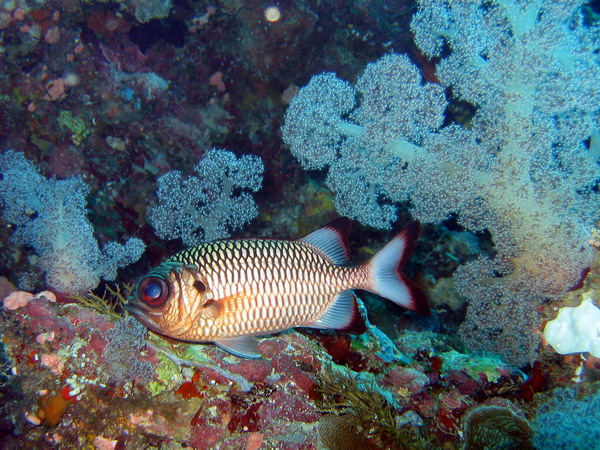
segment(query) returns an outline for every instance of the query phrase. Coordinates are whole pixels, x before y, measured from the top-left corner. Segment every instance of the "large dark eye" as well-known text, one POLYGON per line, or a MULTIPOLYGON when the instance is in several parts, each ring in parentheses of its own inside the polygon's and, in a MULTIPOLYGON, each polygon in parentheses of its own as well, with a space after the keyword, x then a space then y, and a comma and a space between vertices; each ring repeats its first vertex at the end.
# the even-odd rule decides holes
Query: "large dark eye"
POLYGON ((158 307, 163 305, 166 301, 169 295, 169 291, 167 283, 163 279, 156 277, 149 277, 141 281, 138 290, 138 295, 141 301, 152 307, 158 307))

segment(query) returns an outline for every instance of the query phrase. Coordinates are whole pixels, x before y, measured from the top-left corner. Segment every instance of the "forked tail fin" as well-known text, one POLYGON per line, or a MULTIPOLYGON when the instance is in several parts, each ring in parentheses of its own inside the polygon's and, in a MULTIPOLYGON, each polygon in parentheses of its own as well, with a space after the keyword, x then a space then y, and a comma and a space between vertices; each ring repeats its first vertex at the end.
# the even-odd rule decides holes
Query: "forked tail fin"
POLYGON ((375 293, 390 300, 399 305, 410 310, 426 316, 431 314, 426 296, 417 285, 401 271, 413 250, 419 235, 420 227, 419 222, 414 222, 399 233, 371 258, 367 265, 372 281, 371 290, 375 293))

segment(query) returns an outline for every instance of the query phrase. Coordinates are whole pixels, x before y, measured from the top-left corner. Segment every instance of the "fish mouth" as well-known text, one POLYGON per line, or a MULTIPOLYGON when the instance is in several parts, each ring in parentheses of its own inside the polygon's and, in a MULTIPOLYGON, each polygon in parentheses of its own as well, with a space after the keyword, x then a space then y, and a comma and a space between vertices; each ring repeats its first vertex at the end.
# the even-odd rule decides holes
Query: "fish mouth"
MULTIPOLYGON (((133 300, 123 306, 128 312, 131 315, 143 325, 151 331, 158 334, 172 339, 185 340, 179 337, 179 334, 186 334, 190 327, 189 325, 182 330, 175 330, 180 332, 179 333, 173 332, 167 333, 156 324, 150 316, 153 314, 159 315, 159 313, 153 313, 152 311, 148 311, 143 305, 139 305, 136 300, 133 300)), ((187 341, 190 342, 197 342, 195 341, 187 341)))
POLYGON ((130 314, 134 317, 141 323, 152 331, 160 333, 159 329, 149 316, 147 315, 146 311, 136 304, 136 302, 131 302, 131 301, 124 305, 124 307, 128 312, 130 314))
POLYGON ((124 307, 128 312, 130 314, 143 323, 146 324, 149 320, 147 316, 143 310, 138 306, 135 304, 131 302, 128 303, 124 305, 124 307))

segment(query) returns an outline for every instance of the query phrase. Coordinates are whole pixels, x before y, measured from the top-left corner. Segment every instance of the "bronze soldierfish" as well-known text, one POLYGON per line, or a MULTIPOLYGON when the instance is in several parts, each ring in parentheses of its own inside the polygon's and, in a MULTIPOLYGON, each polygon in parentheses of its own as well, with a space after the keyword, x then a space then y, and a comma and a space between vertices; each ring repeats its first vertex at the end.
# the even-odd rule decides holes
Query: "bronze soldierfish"
POLYGON ((236 355, 244 357, 260 357, 255 336, 266 335, 297 327, 328 329, 347 329, 360 318, 351 289, 363 289, 380 295, 408 309, 429 315, 429 307, 423 292, 400 271, 412 251, 419 232, 419 225, 415 222, 398 234, 366 263, 356 267, 346 267, 349 255, 348 236, 351 225, 350 219, 341 217, 297 241, 261 239, 222 240, 201 244, 177 253, 150 271, 134 288, 134 295, 127 306, 128 311, 152 331, 174 339, 190 342, 211 342, 236 355))

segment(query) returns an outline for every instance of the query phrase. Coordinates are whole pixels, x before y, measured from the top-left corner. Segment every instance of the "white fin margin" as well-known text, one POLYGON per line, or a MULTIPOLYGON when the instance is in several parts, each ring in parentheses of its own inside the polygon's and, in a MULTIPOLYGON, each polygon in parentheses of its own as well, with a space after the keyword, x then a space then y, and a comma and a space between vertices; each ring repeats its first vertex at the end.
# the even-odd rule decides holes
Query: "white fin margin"
POLYGON ((381 250, 374 255, 370 262, 373 279, 373 286, 374 290, 378 295, 382 296, 403 307, 410 309, 413 303, 410 292, 406 285, 400 277, 398 273, 397 267, 406 249, 406 242, 402 235, 398 235, 384 246, 381 250))
POLYGON ((405 308, 426 316, 430 316, 430 310, 427 299, 419 287, 401 271, 412 251, 419 233, 419 226, 418 222, 413 222, 397 235, 372 257, 367 266, 371 273, 372 285, 367 289, 405 308))

